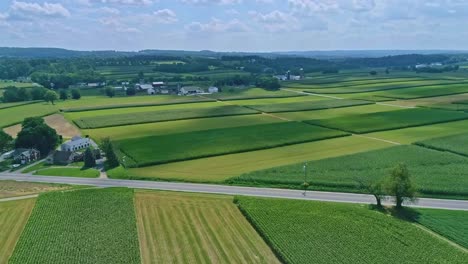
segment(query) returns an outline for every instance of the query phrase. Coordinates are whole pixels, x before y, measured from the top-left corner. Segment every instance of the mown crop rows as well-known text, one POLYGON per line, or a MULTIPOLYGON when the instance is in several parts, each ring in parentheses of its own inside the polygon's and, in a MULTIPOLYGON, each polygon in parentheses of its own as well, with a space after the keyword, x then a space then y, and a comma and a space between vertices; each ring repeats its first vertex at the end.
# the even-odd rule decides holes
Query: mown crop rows
POLYGON ((10 260, 11 264, 44 263, 140 263, 140 258, 137 229, 133 203, 133 189, 93 189, 89 190, 49 193, 41 194, 10 260))
POLYGON ((366 133, 403 128, 441 123, 459 120, 468 119, 468 113, 431 109, 415 108, 417 109, 406 109, 394 111, 373 113, 340 117, 328 119, 305 121, 309 123, 326 127, 348 131, 354 133, 366 133))
POLYGON ((217 129, 176 134, 128 139, 117 141, 116 145, 127 157, 132 159, 136 164, 129 163, 127 166, 147 166, 170 162, 234 153, 270 148, 338 137, 349 135, 346 133, 296 122, 285 122, 280 123, 221 129, 217 129))
POLYGON ((468 254, 420 229, 409 222, 394 218, 377 211, 370 210, 367 206, 316 202, 242 197, 237 199, 240 208, 275 251, 279 253, 286 263, 419 263, 466 263, 468 259, 468 254))
POLYGON ((142 263, 266 263, 279 263, 271 250, 245 219, 232 202, 232 197, 197 194, 171 193, 164 192, 136 192, 135 203, 142 256, 142 263))
POLYGON ((225 106, 221 106, 202 109, 182 109, 166 110, 147 112, 142 112, 123 114, 96 116, 81 118, 73 121, 82 129, 91 128, 98 128, 127 125, 167 121, 199 118, 214 117, 238 115, 254 114, 259 112, 254 110, 232 105, 227 105, 225 106))
POLYGON ((267 91, 263 89, 259 88, 253 88, 251 89, 244 89, 240 90, 224 91, 220 93, 216 94, 209 95, 208 97, 222 100, 226 101, 233 100, 253 99, 268 98, 272 98, 295 97, 304 96, 304 95, 292 92, 280 90, 281 91, 267 91))
MULTIPOLYGON (((346 191, 365 191, 360 190, 356 180, 361 179, 378 180, 388 175, 393 167, 402 162, 406 163, 409 168, 413 181, 421 193, 428 195, 468 197, 468 159, 464 157, 450 153, 437 151, 411 145, 406 145, 333 158, 309 162, 307 174, 311 189, 341 190, 346 191)), ((284 186, 288 185, 299 189, 304 181, 302 169, 303 163, 293 165, 279 167, 248 173, 231 180, 235 183, 243 183, 284 186)))

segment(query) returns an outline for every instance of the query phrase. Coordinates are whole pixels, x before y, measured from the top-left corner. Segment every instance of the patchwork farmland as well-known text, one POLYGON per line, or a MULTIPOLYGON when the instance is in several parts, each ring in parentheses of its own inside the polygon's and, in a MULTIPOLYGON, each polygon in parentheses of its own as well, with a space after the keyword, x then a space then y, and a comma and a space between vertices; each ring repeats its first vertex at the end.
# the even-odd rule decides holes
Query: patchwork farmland
MULTIPOLYGON (((29 177, 47 176, 52 179, 57 176, 92 179, 104 176, 113 179, 202 183, 301 190, 359 193, 372 193, 361 182, 382 182, 397 164, 406 163, 419 197, 468 200, 468 153, 466 149, 468 118, 466 103, 468 96, 468 73, 435 75, 398 72, 387 75, 370 76, 368 72, 348 72, 336 74, 309 74, 304 80, 284 82, 277 92, 255 87, 236 90, 226 89, 216 94, 187 96, 165 95, 146 95, 105 97, 98 90, 85 92, 80 100, 60 100, 53 104, 41 102, 0 104, 0 127, 15 137, 21 128, 20 123, 27 117, 40 116, 66 140, 77 134, 88 136, 98 144, 108 137, 120 165, 100 172, 96 169, 83 169, 73 166, 54 166, 38 163, 21 171, 29 177)), ((227 263, 387 263, 399 262, 424 263, 465 263, 468 259, 466 235, 466 212, 417 209, 406 211, 412 218, 405 219, 387 208, 383 212, 368 206, 213 195, 125 189, 91 189, 79 187, 25 183, 21 184, 0 181, 0 230, 10 230, 5 236, 0 236, 0 262, 19 263, 204 263, 208 262, 227 263), (39 198, 5 202, 1 198, 38 194, 39 198)), ((98 66, 98 71, 117 80, 138 76, 139 71, 147 71, 146 66, 130 67, 98 66)), ((238 70, 205 72, 204 74, 221 78, 237 74, 238 70)), ((173 76, 159 72, 150 72, 148 77, 173 76)))

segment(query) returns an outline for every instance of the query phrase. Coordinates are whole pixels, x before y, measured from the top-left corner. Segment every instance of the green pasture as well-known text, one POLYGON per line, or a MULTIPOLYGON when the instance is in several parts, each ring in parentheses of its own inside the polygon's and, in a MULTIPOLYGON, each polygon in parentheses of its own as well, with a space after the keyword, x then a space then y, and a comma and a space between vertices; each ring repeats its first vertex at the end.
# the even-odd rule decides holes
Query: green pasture
POLYGON ((250 88, 246 89, 232 88, 223 88, 222 92, 209 95, 205 96, 207 97, 216 99, 229 101, 230 100, 253 99, 271 98, 280 97, 292 97, 305 96, 300 94, 283 90, 273 91, 268 91, 264 89, 260 88, 250 88))
POLYGON ((468 259, 468 254, 464 251, 406 221, 372 209, 365 205, 307 201, 241 197, 237 197, 237 202, 242 212, 285 263, 410 263, 466 263, 468 259))
MULTIPOLYGON (((308 162, 308 181, 312 189, 336 190, 341 191, 366 192, 359 189, 357 179, 379 180, 387 176, 396 165, 403 162, 408 166, 414 182, 420 192, 428 196, 434 195, 441 196, 455 196, 468 198, 468 179, 466 175, 468 171, 468 158, 446 152, 442 152, 412 145, 403 145, 385 149, 308 162)), ((247 173, 231 180, 232 183, 241 184, 251 184, 287 186, 299 189, 304 181, 302 170, 303 162, 292 165, 279 167, 247 173)))
POLYGON ((0 80, 0 89, 3 89, 7 87, 12 86, 19 88, 31 88, 36 86, 32 83, 26 83, 11 81, 0 80))
POLYGON ((0 128, 2 128, 17 124, 23 122, 24 119, 28 117, 40 116, 44 116, 52 114, 58 111, 57 106, 41 102, 41 103, 28 104, 9 108, 0 109, 0 128))
POLYGON ((134 138, 150 136, 162 135, 204 130, 255 125, 282 122, 284 121, 268 115, 255 114, 253 115, 230 116, 207 118, 182 120, 162 122, 143 124, 95 129, 83 129, 82 132, 85 135, 90 135, 93 139, 98 140, 108 137, 114 140, 118 140, 126 138, 134 138))
POLYGON ((99 128, 117 126, 127 125, 148 123, 168 121, 190 119, 227 116, 256 114, 258 112, 254 110, 234 105, 225 105, 217 104, 221 106, 214 107, 178 109, 170 110, 163 110, 147 112, 140 112, 105 115, 99 115, 76 119, 72 120, 79 128, 99 128))
POLYGON ((386 97, 396 99, 412 99, 428 97, 432 97, 448 95, 457 94, 468 93, 468 83, 463 84, 449 84, 419 87, 400 89, 389 90, 369 93, 374 96, 386 97))
POLYGON ((34 175, 51 176, 61 176, 72 177, 91 178, 95 178, 99 177, 100 174, 98 170, 92 169, 72 168, 68 168, 65 167, 61 168, 51 168, 41 169, 35 172, 34 175))
POLYGON ((413 109, 405 109, 393 111, 363 114, 332 118, 306 121, 307 123, 360 134, 365 133, 382 131, 402 128, 426 125, 468 119, 468 114, 466 113, 450 111, 422 108, 415 108, 413 109))
POLYGON ((140 167, 213 156, 243 152, 270 148, 313 141, 334 138, 348 135, 347 133, 309 125, 297 122, 284 122, 279 123, 240 127, 209 130, 167 135, 146 137, 131 139, 124 139, 116 142, 117 148, 126 156, 128 161, 125 165, 133 167, 140 167), (132 160, 136 164, 131 164, 132 160))
POLYGON ((268 105, 272 104, 293 103, 314 102, 316 102, 324 100, 328 100, 327 98, 315 96, 300 96, 298 97, 278 97, 255 99, 241 99, 233 101, 231 101, 228 103, 239 105, 268 105))
POLYGON ((417 142, 414 144, 428 148, 434 149, 436 150, 445 151, 465 156, 468 156, 468 135, 465 130, 464 133, 460 134, 431 139, 417 142))
POLYGON ((176 180, 198 182, 220 182, 239 175, 253 171, 292 164, 310 160, 316 160, 372 150, 393 146, 388 143, 354 136, 350 136, 287 146, 227 155, 213 157, 159 165, 140 168, 134 168, 127 170, 129 172, 121 171, 115 177, 142 179, 155 179, 176 180))

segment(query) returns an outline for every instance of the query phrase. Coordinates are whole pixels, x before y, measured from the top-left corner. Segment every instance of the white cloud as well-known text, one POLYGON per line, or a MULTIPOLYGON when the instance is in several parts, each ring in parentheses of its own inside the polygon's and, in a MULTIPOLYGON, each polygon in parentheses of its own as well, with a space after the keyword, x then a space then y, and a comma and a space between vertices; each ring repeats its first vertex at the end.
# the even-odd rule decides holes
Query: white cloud
POLYGON ((101 12, 113 15, 119 15, 121 13, 120 10, 119 10, 115 8, 103 7, 99 9, 100 12, 101 10, 101 12))
POLYGON ((59 18, 70 17, 70 12, 64 7, 58 3, 50 3, 46 2, 42 4, 17 1, 13 1, 10 7, 9 13, 9 17, 12 18, 26 19, 30 19, 34 17, 44 17, 59 18))
POLYGON ((238 4, 242 3, 242 0, 178 0, 181 2, 186 4, 205 5, 212 4, 225 5, 229 5, 238 4))
POLYGON ((242 32, 249 31, 249 28, 243 23, 237 19, 234 19, 227 22, 224 22, 218 19, 214 18, 208 23, 193 22, 185 26, 186 30, 193 33, 213 33, 234 32, 242 32))
POLYGON ((173 11, 169 9, 161 9, 163 10, 158 10, 152 13, 156 16, 155 17, 157 22, 165 24, 169 24, 174 23, 178 21, 178 19, 174 11, 173 11))
POLYGON ((110 29, 117 32, 122 33, 138 33, 142 32, 138 29, 133 27, 130 27, 121 22, 119 19, 115 18, 104 18, 100 20, 100 22, 101 24, 106 26, 110 29))
POLYGON ((130 5, 149 5, 153 3, 155 1, 151 0, 79 0, 82 4, 89 5, 90 5, 93 3, 111 4, 130 5))

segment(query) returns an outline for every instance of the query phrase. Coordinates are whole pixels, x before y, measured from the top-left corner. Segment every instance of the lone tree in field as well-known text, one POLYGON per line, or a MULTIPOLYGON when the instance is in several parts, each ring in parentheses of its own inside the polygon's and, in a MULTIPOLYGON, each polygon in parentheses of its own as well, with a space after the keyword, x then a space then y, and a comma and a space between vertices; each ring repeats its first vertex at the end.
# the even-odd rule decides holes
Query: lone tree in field
POLYGON ((105 94, 109 97, 111 98, 115 96, 115 89, 111 87, 107 87, 106 89, 105 87, 105 94))
POLYGON ((68 92, 65 90, 63 89, 59 91, 59 94, 60 100, 67 100, 68 98, 68 92))
POLYGON ((387 194, 395 197, 396 208, 401 209, 403 202, 408 200, 413 202, 416 198, 416 189, 413 184, 410 178, 410 174, 406 165, 402 163, 400 163, 393 169, 390 175, 387 179, 384 185, 384 189, 387 194))
POLYGON ((81 98, 81 94, 79 90, 77 89, 72 89, 71 91, 71 95, 72 99, 73 99, 77 100, 81 98))
POLYGON ((90 148, 87 148, 84 154, 84 167, 87 168, 92 168, 96 166, 96 160, 95 156, 93 152, 90 148))
POLYGON ((109 138, 105 138, 101 140, 100 149, 105 153, 106 159, 106 166, 109 168, 114 168, 119 166, 120 164, 116 155, 113 149, 112 143, 109 138))
POLYGON ((54 105, 54 103, 57 99, 58 101, 58 96, 56 92, 50 90, 48 91, 44 94, 44 100, 47 102, 49 102, 54 105))
POLYGON ((385 198, 385 192, 383 184, 384 183, 380 180, 374 180, 376 181, 360 178, 356 178, 358 179, 355 179, 358 184, 358 188, 367 192, 371 194, 375 197, 377 207, 382 207, 382 202, 385 198))

